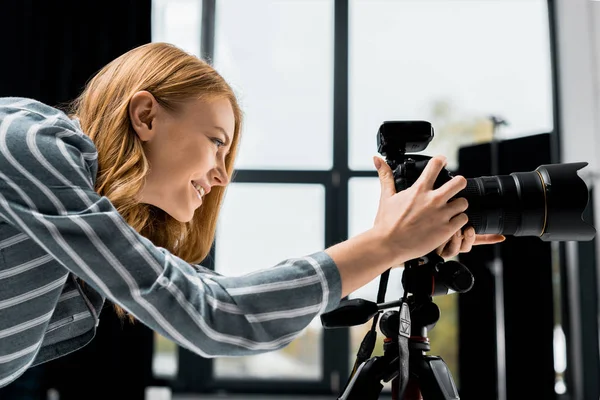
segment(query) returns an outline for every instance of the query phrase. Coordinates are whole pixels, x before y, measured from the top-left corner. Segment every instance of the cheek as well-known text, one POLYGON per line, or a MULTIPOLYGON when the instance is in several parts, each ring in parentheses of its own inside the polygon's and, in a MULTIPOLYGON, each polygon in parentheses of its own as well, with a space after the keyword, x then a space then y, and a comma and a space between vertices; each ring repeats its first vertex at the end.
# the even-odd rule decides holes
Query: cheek
POLYGON ((188 158, 186 162, 190 169, 192 169, 194 173, 202 173, 209 169, 214 165, 215 159, 215 152, 211 149, 206 146, 190 146, 191 151, 188 152, 188 158))

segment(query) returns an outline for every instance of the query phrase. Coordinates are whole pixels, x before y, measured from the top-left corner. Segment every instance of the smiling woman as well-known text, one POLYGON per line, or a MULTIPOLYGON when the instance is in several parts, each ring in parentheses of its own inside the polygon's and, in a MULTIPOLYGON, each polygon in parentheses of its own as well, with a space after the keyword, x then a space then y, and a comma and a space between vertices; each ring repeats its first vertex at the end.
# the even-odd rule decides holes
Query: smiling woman
POLYGON ((376 159, 382 186, 382 197, 374 227, 355 237, 324 250, 276 262, 274 266, 239 276, 225 276, 196 264, 205 258, 212 244, 225 187, 231 178, 241 130, 241 112, 230 86, 208 63, 167 43, 151 43, 132 49, 107 65, 93 77, 67 113, 30 98, 0 97, 0 250, 0 283, 0 388, 15 380, 31 367, 83 347, 93 338, 105 297, 162 336, 203 357, 236 356, 269 352, 285 347, 306 328, 315 317, 338 306, 340 299, 390 268, 437 248, 445 252, 468 251, 474 243, 492 243, 502 238, 468 236, 457 242, 456 234, 466 222, 466 200, 447 201, 465 187, 465 178, 457 177, 435 191, 432 184, 445 163, 442 157, 433 158, 413 189, 396 194, 390 167, 376 159))

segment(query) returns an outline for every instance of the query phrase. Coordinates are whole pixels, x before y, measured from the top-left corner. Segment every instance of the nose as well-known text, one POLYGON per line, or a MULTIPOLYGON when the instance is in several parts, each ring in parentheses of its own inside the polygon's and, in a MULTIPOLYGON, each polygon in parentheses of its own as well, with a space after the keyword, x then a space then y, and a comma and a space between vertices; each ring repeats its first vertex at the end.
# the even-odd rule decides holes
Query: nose
POLYGON ((227 175, 226 166, 223 158, 215 167, 211 172, 211 185, 221 186, 225 186, 229 183, 230 179, 228 173, 227 175))

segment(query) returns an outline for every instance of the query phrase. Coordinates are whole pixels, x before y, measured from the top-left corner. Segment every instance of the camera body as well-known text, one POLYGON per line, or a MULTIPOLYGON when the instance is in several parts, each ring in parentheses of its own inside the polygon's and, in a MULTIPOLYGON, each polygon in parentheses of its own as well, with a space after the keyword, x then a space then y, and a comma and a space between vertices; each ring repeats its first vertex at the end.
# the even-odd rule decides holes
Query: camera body
MULTIPOLYGON (((380 127, 377 133, 377 147, 380 154, 385 157, 393 172, 396 187, 396 191, 404 190, 411 186, 419 177, 426 166, 428 161, 431 157, 423 155, 413 154, 406 154, 418 152, 425 150, 434 137, 434 129, 431 122, 415 120, 413 121, 385 121, 380 127)), ((444 168, 438 176, 434 185, 435 188, 439 187, 452 178, 453 176, 451 172, 444 168)))

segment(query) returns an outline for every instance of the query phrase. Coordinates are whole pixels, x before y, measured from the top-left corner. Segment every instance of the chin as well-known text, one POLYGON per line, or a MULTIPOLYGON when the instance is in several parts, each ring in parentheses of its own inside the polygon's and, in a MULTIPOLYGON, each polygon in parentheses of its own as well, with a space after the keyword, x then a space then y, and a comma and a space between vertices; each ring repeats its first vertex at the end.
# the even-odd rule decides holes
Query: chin
POLYGON ((173 209, 170 207, 161 207, 157 205, 157 207, 179 222, 184 223, 190 222, 192 219, 194 215, 195 210, 193 210, 193 209, 188 212, 184 211, 180 209, 173 209))
POLYGON ((142 199, 139 203, 144 203, 152 205, 160 209, 179 222, 186 223, 191 221, 195 213, 195 208, 188 204, 179 202, 180 207, 176 207, 175 202, 164 201, 166 199, 154 199, 150 200, 146 199, 142 199))
POLYGON ((167 213, 171 216, 178 221, 182 223, 186 223, 191 221, 194 215, 193 211, 191 214, 175 213, 167 213))

